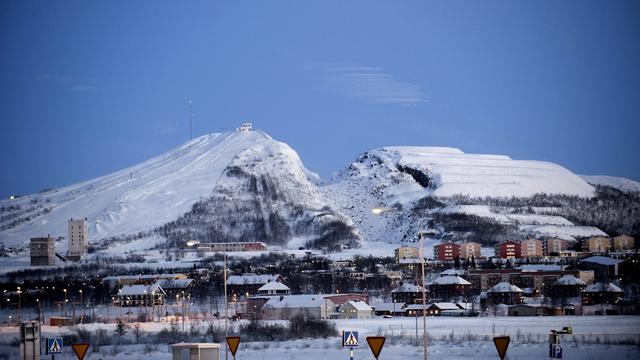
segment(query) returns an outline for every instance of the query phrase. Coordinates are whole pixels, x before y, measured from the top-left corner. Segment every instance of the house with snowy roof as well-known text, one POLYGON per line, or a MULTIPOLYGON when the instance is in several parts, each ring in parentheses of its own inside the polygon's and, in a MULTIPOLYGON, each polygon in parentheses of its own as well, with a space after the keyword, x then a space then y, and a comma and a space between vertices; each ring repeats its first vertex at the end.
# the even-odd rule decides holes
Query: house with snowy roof
POLYGON ((230 297, 242 298, 257 294, 259 288, 270 282, 277 282, 284 283, 284 280, 282 276, 278 274, 261 274, 261 275, 250 273, 246 273, 242 275, 232 275, 227 278, 227 285, 228 293, 230 297))
POLYGON ((487 291, 487 300, 489 304, 498 304, 513 305, 518 304, 522 302, 522 298, 523 290, 516 286, 509 283, 509 282, 504 281, 497 284, 487 291))
POLYGON ((621 301, 624 294, 623 290, 615 284, 608 282, 599 282, 587 286, 582 292, 582 315, 615 315, 621 313, 621 301))
POLYGON ((258 288, 258 296, 272 296, 285 295, 289 295, 291 289, 286 285, 277 281, 272 281, 258 288))
POLYGON ((391 291, 392 301, 397 303, 402 302, 409 304, 412 304, 423 301, 422 300, 423 291, 427 291, 422 286, 418 286, 410 283, 404 283, 391 291))
POLYGON ((584 290, 587 285, 583 280, 573 275, 568 274, 561 277, 550 286, 549 295, 551 298, 558 299, 573 298, 581 296, 581 291, 584 290))
POLYGON ((391 315, 392 316, 404 316, 406 304, 405 303, 387 302, 379 303, 371 304, 374 310, 374 314, 377 316, 391 315))
POLYGON ((448 300, 455 298, 464 297, 470 293, 471 287, 471 283, 459 276, 455 275, 456 276, 440 276, 435 278, 427 284, 429 291, 429 296, 431 299, 448 300))
POLYGON ((368 319, 372 317, 373 312, 373 308, 366 303, 361 301, 347 301, 339 307, 338 314, 339 319, 368 319))
POLYGON ((308 318, 323 319, 329 319, 335 311, 336 306, 330 299, 326 299, 323 295, 289 295, 285 296, 275 296, 270 298, 262 307, 262 320, 289 320, 294 317, 299 316, 304 316, 308 318))
POLYGON ((151 285, 125 285, 119 290, 114 300, 114 305, 125 306, 146 306, 163 305, 166 297, 166 294, 158 282, 151 285))

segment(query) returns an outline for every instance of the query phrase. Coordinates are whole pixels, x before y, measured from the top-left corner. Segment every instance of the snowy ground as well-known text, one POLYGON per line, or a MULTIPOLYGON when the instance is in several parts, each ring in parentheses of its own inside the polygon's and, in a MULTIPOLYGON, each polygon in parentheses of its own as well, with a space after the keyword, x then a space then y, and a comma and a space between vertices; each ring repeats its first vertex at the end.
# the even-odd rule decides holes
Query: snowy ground
MULTIPOLYGON (((574 335, 563 335, 564 359, 631 359, 640 358, 640 316, 572 317, 539 317, 427 318, 427 328, 430 336, 429 355, 430 359, 459 359, 463 358, 486 359, 496 359, 496 353, 491 337, 507 334, 512 337, 507 359, 544 359, 547 353, 547 336, 550 330, 572 325, 574 335), (615 345, 620 342, 637 345, 615 345)), ((359 331, 361 346, 355 349, 354 359, 374 359, 364 341, 366 336, 383 334, 388 337, 380 359, 413 359, 422 357, 422 344, 415 336, 416 322, 414 318, 397 318, 389 319, 375 318, 364 320, 335 320, 338 331, 346 330, 359 331)), ((235 359, 320 359, 327 360, 348 358, 348 350, 341 348, 339 338, 307 339, 282 342, 255 342, 242 344, 235 359)), ((102 346, 86 359, 170 359, 169 347, 165 344, 130 345, 102 346)), ((6 344, 17 335, 17 327, 1 327, 0 332, 0 342, 6 344)), ((69 333, 75 329, 43 326, 43 337, 69 333)), ((157 332, 170 325, 158 323, 144 323, 141 328, 148 334, 157 332)), ((7 354, 11 358, 17 358, 17 348, 3 344, 0 348, 0 358, 7 354)), ((114 328, 114 324, 91 324, 82 326, 90 330, 104 328, 111 334, 114 328)), ((418 318, 418 339, 422 339, 421 318, 418 318)), ((64 356, 56 359, 75 359, 69 350, 64 356)))

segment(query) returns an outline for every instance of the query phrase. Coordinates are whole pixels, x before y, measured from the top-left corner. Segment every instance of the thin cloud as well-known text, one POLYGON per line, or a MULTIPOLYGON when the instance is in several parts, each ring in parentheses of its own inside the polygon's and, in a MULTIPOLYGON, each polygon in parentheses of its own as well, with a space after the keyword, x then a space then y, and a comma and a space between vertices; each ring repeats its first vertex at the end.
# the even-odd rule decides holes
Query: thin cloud
POLYGON ((391 74, 384 72, 384 68, 365 66, 329 66, 324 69, 324 77, 337 91, 343 95, 360 99, 368 103, 389 104, 404 106, 414 106, 427 101, 427 96, 417 84, 398 80, 391 74))
POLYGON ((35 77, 38 81, 44 81, 52 83, 67 90, 83 92, 96 90, 97 88, 92 86, 86 85, 80 83, 71 76, 66 75, 54 74, 42 74, 35 77))

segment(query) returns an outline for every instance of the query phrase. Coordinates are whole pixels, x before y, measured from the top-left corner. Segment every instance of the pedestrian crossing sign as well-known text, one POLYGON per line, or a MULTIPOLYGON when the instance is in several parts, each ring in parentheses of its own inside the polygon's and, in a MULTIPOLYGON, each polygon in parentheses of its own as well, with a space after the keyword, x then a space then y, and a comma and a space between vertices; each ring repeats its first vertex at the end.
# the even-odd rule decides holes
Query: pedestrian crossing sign
POLYGON ((343 346, 350 347, 357 347, 358 345, 358 332, 352 331, 343 331, 343 346))
POLYGON ((47 338, 47 354, 62 354, 63 348, 63 339, 61 338, 47 338))

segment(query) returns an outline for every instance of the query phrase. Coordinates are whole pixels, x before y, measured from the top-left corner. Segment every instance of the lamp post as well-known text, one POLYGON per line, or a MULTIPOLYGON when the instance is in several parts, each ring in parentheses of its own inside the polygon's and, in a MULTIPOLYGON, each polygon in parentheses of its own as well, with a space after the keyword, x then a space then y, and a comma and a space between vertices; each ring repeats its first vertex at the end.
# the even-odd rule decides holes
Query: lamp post
MULTIPOLYGON (((423 329, 423 350, 424 360, 427 360, 428 356, 428 336, 426 328, 426 307, 425 268, 424 264, 425 260, 424 251, 424 241, 423 234, 421 230, 422 219, 418 216, 418 231, 420 251, 419 251, 421 259, 422 296, 422 307, 423 329)), ((370 211, 375 215, 379 215, 386 212, 392 212, 397 211, 391 208, 374 208, 370 211)))
POLYGON ((64 316, 67 317, 67 289, 63 289, 64 295, 64 316))
POLYGON ((81 324, 82 324, 84 320, 85 312, 83 302, 83 290, 79 290, 80 297, 81 301, 82 314, 81 315, 81 321, 80 319, 81 324))
POLYGON ((17 314, 18 324, 22 323, 21 322, 21 296, 22 290, 21 292, 21 287, 17 287, 18 303, 18 309, 17 314))

